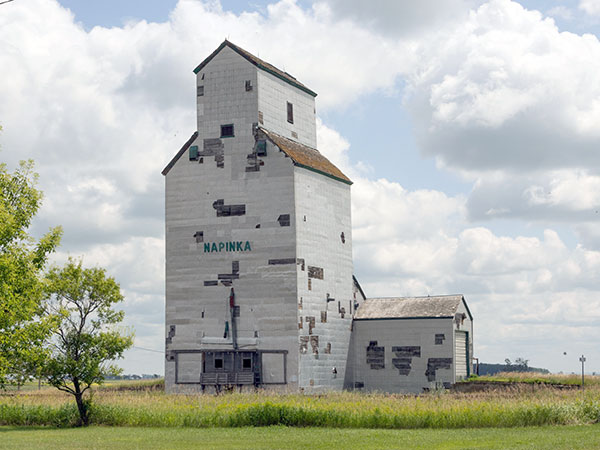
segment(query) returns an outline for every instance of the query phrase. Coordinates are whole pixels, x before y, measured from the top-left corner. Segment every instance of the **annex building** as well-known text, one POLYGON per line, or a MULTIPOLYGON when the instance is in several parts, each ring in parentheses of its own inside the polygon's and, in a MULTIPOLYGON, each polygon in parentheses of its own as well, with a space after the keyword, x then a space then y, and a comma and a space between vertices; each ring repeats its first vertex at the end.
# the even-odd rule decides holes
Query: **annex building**
POLYGON ((316 93, 291 76, 226 40, 196 68, 197 130, 162 171, 166 181, 166 344, 165 381, 167 392, 216 390, 234 386, 256 386, 304 392, 349 389, 382 390, 392 392, 417 392, 456 381, 470 373, 472 349, 472 318, 463 296, 411 298, 367 299, 353 274, 351 211, 351 180, 317 150, 315 106, 316 93))

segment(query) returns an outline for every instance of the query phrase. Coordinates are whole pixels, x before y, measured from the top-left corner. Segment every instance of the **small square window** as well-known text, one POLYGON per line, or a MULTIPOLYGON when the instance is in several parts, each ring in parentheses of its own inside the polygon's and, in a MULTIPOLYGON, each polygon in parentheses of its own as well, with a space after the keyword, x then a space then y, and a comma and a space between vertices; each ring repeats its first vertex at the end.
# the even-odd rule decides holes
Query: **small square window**
POLYGON ((199 85, 198 87, 197 85, 197 96, 204 96, 204 87, 203 85, 199 85))
POLYGON ((242 368, 245 369, 251 369, 252 367, 252 362, 251 358, 243 358, 242 364, 242 368))
POLYGON ((223 367, 223 358, 215 358, 214 361, 214 368, 217 369, 222 369, 223 367))
POLYGON ((293 104, 292 104, 289 102, 287 102, 287 121, 292 124, 294 123, 293 114, 293 104))
POLYGON ((234 137, 234 125, 232 124, 228 124, 226 125, 221 125, 221 138, 230 137, 234 137))

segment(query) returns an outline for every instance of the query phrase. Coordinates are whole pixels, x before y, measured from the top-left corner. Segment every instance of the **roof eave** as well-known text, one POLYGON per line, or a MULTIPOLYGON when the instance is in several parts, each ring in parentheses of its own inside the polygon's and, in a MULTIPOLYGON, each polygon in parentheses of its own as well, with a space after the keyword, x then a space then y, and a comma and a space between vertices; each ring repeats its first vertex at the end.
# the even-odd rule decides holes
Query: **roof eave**
POLYGON ((343 179, 334 175, 328 173, 307 165, 299 163, 293 159, 294 158, 290 156, 295 166, 300 167, 319 174, 323 175, 340 182, 344 183, 348 185, 352 185, 353 183, 352 181, 343 179))
POLYGON ((473 321, 473 317, 468 306, 464 297, 463 295, 461 301, 462 301, 466 309, 468 314, 471 321, 473 321))
POLYGON ((360 321, 379 320, 409 320, 432 319, 453 319, 453 316, 413 316, 411 317, 375 317, 359 318, 355 317, 354 320, 360 321))
POLYGON ((189 147, 193 141, 197 138, 199 132, 195 131, 192 135, 167 165, 161 172, 163 176, 166 176, 170 170, 189 147))

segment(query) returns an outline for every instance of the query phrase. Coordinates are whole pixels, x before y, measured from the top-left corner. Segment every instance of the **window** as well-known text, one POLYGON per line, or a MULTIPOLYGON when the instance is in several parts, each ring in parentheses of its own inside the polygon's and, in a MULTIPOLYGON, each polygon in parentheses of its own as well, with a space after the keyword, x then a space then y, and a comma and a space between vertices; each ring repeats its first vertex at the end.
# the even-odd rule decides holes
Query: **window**
POLYGON ((287 102, 287 121, 292 124, 294 123, 293 116, 293 104, 292 104, 289 102, 287 102))
POLYGON ((204 96, 204 87, 203 85, 199 85, 198 87, 197 85, 197 96, 200 97, 200 96, 204 96))
POLYGON ((250 80, 246 80, 245 83, 245 90, 248 91, 252 91, 253 87, 252 85, 252 81, 250 80))
POLYGON ((223 369, 223 358, 215 358, 214 361, 214 368, 217 369, 223 369))
POLYGON ((252 359, 250 358, 243 358, 242 364, 242 368, 245 369, 251 369, 252 367, 252 359))
POLYGON ((257 156, 261 156, 262 157, 267 156, 267 149, 266 140, 258 140, 256 144, 256 152, 257 156))
POLYGON ((230 137, 234 137, 234 125, 232 124, 227 124, 225 125, 221 125, 221 138, 230 137))
POLYGON ((192 161, 196 161, 198 158, 198 146, 194 145, 189 147, 189 160, 192 161))

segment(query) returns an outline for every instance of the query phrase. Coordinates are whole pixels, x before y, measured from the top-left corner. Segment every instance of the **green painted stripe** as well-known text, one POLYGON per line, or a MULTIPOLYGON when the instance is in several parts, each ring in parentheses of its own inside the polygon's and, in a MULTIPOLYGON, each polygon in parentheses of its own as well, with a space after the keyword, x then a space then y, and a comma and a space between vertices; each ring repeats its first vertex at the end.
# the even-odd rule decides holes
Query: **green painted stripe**
POLYGON ((337 181, 350 185, 354 184, 353 183, 352 181, 345 180, 323 171, 317 169, 294 161, 294 165, 298 167, 304 168, 313 172, 321 174, 326 176, 337 181))

